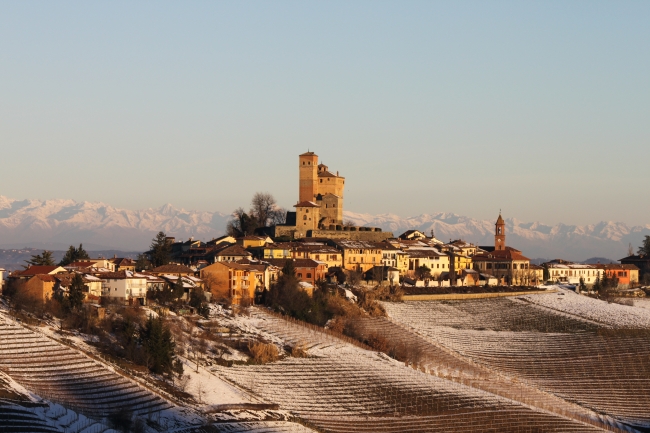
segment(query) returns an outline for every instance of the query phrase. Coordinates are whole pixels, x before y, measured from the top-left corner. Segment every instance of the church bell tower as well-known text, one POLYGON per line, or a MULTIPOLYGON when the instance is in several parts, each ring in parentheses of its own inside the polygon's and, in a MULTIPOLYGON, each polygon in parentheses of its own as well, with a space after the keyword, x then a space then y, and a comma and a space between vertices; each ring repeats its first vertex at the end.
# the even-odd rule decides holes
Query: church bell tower
POLYGON ((495 224, 495 250, 499 251, 500 250, 505 250, 506 235, 505 234, 505 222, 502 217, 500 212, 497 220, 495 224))

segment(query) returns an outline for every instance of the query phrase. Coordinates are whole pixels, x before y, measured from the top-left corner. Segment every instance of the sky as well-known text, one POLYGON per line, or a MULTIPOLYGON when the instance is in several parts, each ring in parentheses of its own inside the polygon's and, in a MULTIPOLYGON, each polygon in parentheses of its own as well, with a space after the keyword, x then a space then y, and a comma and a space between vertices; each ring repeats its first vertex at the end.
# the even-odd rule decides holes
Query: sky
POLYGON ((350 211, 411 216, 425 213, 450 212, 482 219, 494 219, 500 208, 507 217, 547 223, 587 224, 605 220, 622 221, 632 225, 649 224, 650 200, 645 199, 650 173, 650 2, 644 1, 372 1, 178 2, 0 1, 0 195, 18 199, 61 198, 104 202, 117 207, 139 209, 171 204, 188 209, 229 212, 248 203, 255 191, 268 191, 287 209, 298 200, 298 154, 311 149, 333 170, 346 177, 345 208, 350 211))

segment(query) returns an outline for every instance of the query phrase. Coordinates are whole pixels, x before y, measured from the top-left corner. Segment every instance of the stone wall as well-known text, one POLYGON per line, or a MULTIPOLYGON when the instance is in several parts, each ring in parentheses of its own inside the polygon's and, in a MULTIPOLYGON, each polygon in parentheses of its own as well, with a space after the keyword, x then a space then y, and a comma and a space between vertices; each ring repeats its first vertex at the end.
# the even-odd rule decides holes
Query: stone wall
POLYGON ((360 240, 369 241, 380 242, 390 238, 394 237, 392 232, 383 232, 380 228, 362 227, 348 227, 336 226, 338 229, 328 230, 321 229, 317 230, 300 230, 295 226, 279 225, 272 228, 271 236, 275 238, 277 237, 286 236, 297 239, 306 237, 336 239, 360 240))
POLYGON ((346 228, 347 230, 313 230, 307 233, 307 237, 337 239, 361 240, 368 241, 380 242, 390 238, 394 237, 392 232, 383 232, 380 228, 358 227, 346 228))

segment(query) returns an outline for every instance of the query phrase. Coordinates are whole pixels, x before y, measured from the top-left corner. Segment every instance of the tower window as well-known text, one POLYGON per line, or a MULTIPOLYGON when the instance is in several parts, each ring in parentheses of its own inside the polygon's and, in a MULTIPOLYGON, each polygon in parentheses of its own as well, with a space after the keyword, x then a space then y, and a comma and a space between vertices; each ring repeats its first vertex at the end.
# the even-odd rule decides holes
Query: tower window
POLYGON ((303 160, 302 164, 305 165, 305 162, 303 160))

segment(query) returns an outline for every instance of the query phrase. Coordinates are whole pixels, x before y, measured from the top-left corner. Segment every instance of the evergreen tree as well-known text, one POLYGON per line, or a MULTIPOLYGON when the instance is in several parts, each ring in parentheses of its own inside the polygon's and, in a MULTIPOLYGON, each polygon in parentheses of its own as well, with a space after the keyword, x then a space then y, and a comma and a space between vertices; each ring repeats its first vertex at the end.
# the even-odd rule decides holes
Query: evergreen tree
POLYGON ((592 287, 592 290, 597 293, 600 293, 601 289, 602 291, 602 287, 600 275, 598 273, 595 281, 592 287))
MULTIPOLYGON (((154 318, 150 315, 144 327, 140 332, 140 337, 141 343, 149 359, 149 367, 151 371, 157 374, 171 373, 174 369, 174 362, 175 358, 174 351, 175 344, 170 331, 168 327, 163 323, 162 318, 154 318)), ((177 372, 179 367, 176 367, 177 372)))
POLYGON ((189 304, 192 307, 196 309, 197 314, 201 315, 207 319, 209 314, 209 309, 205 302, 205 297, 204 297, 202 289, 198 288, 191 290, 189 304))
POLYGON ((68 291, 67 303, 70 311, 76 311, 80 309, 82 305, 85 295, 88 291, 88 287, 84 284, 82 275, 77 273, 76 273, 73 278, 68 291))
POLYGON ((415 272, 416 277, 421 280, 432 277, 431 276, 430 268, 425 265, 422 265, 416 269, 415 272))
POLYGON ((182 277, 179 276, 177 280, 175 281, 171 287, 172 295, 173 299, 177 300, 181 298, 184 295, 185 291, 183 284, 182 277))
POLYGON ((55 266, 54 260, 52 256, 52 252, 50 251, 44 250, 42 254, 36 255, 32 255, 30 260, 24 261, 30 266, 55 266))
POLYGON ((167 238, 166 234, 164 232, 160 231, 152 241, 150 248, 151 249, 150 254, 151 264, 154 268, 160 266, 165 265, 169 263, 171 259, 171 244, 167 238))
POLYGON ((646 256, 650 256, 650 235, 646 235, 643 241, 643 245, 639 248, 637 254, 646 256))
POLYGON ((582 292, 586 291, 586 287, 584 278, 582 277, 580 277, 579 282, 579 291, 582 292))
POLYGON ((66 266, 77 261, 86 260, 90 259, 89 255, 83 248, 82 244, 79 244, 78 249, 71 245, 60 262, 58 266, 66 266))
POLYGON ((148 270, 151 268, 151 264, 149 260, 147 258, 145 254, 138 254, 137 259, 135 265, 136 271, 143 271, 148 270))

